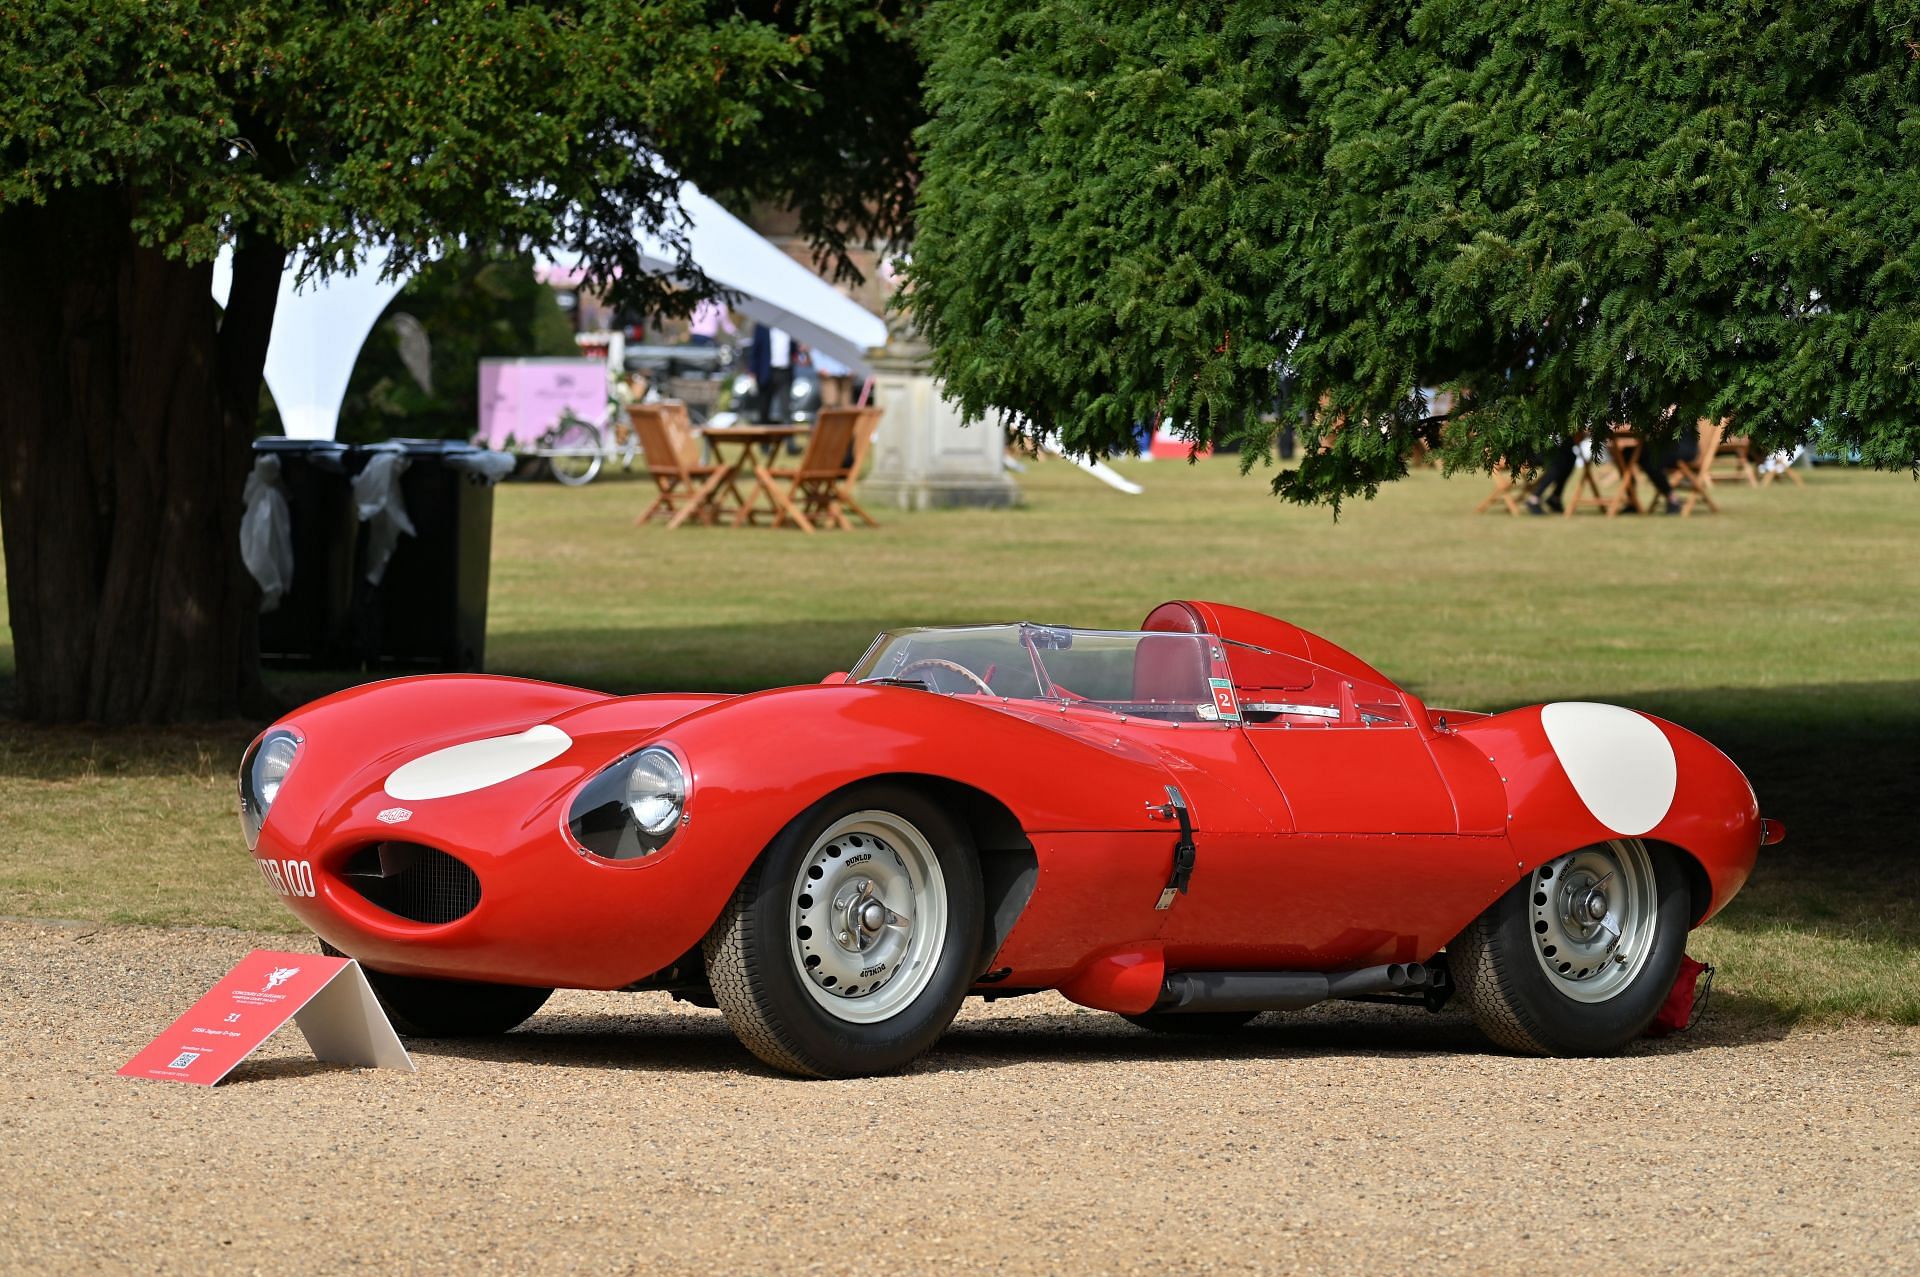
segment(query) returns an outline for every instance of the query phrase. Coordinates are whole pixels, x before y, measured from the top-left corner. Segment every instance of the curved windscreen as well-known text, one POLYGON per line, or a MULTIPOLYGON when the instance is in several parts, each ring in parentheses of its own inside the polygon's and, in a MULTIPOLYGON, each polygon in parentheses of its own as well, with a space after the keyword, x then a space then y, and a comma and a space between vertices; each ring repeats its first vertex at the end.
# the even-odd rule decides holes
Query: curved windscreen
POLYGON ((898 630, 881 635, 849 674, 849 681, 903 684, 941 693, 1056 702, 1129 715, 1180 721, 1200 721, 1238 718, 1232 687, 1219 642, 1211 636, 1180 633, 1081 630, 1030 624, 898 630))

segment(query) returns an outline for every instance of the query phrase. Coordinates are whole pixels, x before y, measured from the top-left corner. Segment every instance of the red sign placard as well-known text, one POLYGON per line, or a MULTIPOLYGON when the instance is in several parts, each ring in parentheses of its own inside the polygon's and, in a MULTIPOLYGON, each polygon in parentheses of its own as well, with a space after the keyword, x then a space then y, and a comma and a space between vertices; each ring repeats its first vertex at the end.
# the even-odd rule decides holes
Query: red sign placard
POLYGON ((296 1019, 319 1058, 343 1063, 411 1068, 411 1064, 354 960, 310 954, 255 950, 121 1070, 119 1075, 213 1086, 290 1019, 296 1019))

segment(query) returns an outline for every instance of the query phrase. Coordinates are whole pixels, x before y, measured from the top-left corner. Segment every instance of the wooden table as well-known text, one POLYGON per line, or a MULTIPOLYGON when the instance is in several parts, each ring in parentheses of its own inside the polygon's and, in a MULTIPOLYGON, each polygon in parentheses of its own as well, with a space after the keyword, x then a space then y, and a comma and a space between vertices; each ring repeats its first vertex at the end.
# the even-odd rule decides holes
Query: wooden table
POLYGON ((738 481, 748 479, 752 480, 744 496, 733 509, 732 526, 739 527, 750 521, 758 493, 765 491, 775 512, 784 515, 807 533, 815 531, 809 519, 788 501, 769 467, 781 445, 806 431, 808 427, 785 425, 743 425, 703 429, 700 437, 711 447, 714 461, 721 467, 700 486, 687 506, 675 514, 668 526, 673 529, 706 511, 710 517, 727 512, 726 494, 739 494, 738 481), (728 453, 737 447, 730 459, 728 453))
POLYGON ((1565 514, 1570 518, 1583 508, 1601 508, 1609 518, 1617 516, 1624 509, 1640 512, 1644 511, 1638 491, 1644 444, 1636 432, 1616 427, 1606 440, 1608 457, 1616 472, 1616 478, 1610 489, 1603 491, 1595 474, 1596 461, 1591 457, 1576 469, 1572 495, 1564 500, 1565 514))
POLYGON ((1618 473, 1618 479, 1606 505, 1606 515, 1610 518, 1617 516, 1623 509, 1629 509, 1636 513, 1645 513, 1649 507, 1643 506, 1638 491, 1642 466, 1648 455, 1648 450, 1642 438, 1634 431, 1615 427, 1608 441, 1608 450, 1618 473))

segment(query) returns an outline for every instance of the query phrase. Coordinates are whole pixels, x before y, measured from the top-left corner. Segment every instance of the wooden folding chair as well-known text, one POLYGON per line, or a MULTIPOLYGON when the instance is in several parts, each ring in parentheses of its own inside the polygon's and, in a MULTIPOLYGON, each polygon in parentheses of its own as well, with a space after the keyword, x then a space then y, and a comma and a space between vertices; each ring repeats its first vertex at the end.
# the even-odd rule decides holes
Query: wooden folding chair
POLYGON ((1497 504, 1502 504, 1510 515, 1518 516, 1522 513, 1521 500, 1531 489, 1531 484, 1522 482, 1509 468, 1504 460, 1496 465, 1492 474, 1493 488, 1474 508, 1475 514, 1485 514, 1497 504))
MULTIPOLYGON (((1583 508, 1598 508, 1610 514, 1614 512, 1610 499, 1601 489, 1596 472, 1600 465, 1596 450, 1589 451, 1584 459, 1577 460, 1575 471, 1570 484, 1570 491, 1563 499, 1565 516, 1570 518, 1583 508)), ((1618 455, 1610 450, 1608 456, 1618 463, 1618 455)))
MULTIPOLYGON (((678 438, 671 424, 669 411, 658 402, 630 405, 629 414, 650 474, 658 488, 656 498, 635 521, 636 526, 646 524, 657 514, 664 514, 670 523, 683 505, 697 500, 702 483, 720 472, 725 467, 700 463, 698 443, 689 430, 684 438, 678 438)), ((711 510, 702 512, 702 522, 712 523, 711 510)))
MULTIPOLYGON (((845 414, 852 419, 852 447, 851 462, 843 479, 836 485, 835 500, 839 509, 850 511, 869 527, 878 528, 879 524, 853 497, 852 490, 862 473, 883 415, 882 408, 870 407, 823 409, 819 415, 823 421, 831 414, 845 414)), ((841 517, 840 524, 846 526, 841 517)))
POLYGON ((1702 419, 1699 424, 1698 448, 1693 461, 1677 460, 1671 473, 1688 483, 1689 488, 1682 500, 1680 517, 1690 517, 1697 503, 1704 503, 1709 512, 1718 513, 1719 509, 1711 494, 1712 484, 1711 465, 1724 430, 1724 425, 1702 419))
POLYGON ((697 461, 701 454, 701 444, 698 432, 694 428, 686 402, 676 399, 660 399, 646 406, 660 409, 675 447, 680 454, 697 461))
POLYGON ((1615 428, 1608 442, 1608 453, 1618 473, 1618 482, 1604 504, 1607 517, 1614 518, 1624 509, 1630 509, 1637 513, 1644 513, 1647 508, 1642 503, 1638 489, 1642 465, 1648 454, 1648 450, 1643 440, 1629 430, 1615 428))
POLYGON ((1784 464, 1774 465, 1764 471, 1760 479, 1760 487, 1771 486, 1778 479, 1784 477, 1791 481, 1795 486, 1804 487, 1805 481, 1795 464, 1801 453, 1797 450, 1788 457, 1784 464))
POLYGON ((1723 461, 1732 463, 1732 469, 1728 472, 1737 478, 1742 478, 1751 486, 1760 487, 1760 479, 1753 461, 1750 437, 1731 434, 1727 421, 1723 419, 1716 424, 1722 432, 1711 456, 1703 452, 1709 474, 1717 473, 1723 461))
MULTIPOLYGON (((852 470, 851 458, 855 445, 855 425, 861 413, 843 410, 823 411, 812 429, 797 467, 773 469, 774 478, 787 482, 786 502, 817 526, 835 526, 850 531, 852 527, 842 509, 838 494, 852 470)), ((789 521, 787 510, 777 510, 773 526, 778 527, 789 521)))

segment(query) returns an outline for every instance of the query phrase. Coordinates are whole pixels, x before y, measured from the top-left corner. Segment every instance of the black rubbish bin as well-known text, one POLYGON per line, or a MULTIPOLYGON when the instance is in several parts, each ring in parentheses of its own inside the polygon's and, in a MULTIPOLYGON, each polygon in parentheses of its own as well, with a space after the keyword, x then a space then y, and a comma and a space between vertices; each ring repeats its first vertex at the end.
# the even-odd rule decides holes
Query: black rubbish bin
POLYGON ((494 483, 513 463, 506 455, 457 441, 398 439, 359 448, 357 472, 364 472, 382 452, 398 452, 406 461, 399 478, 401 505, 414 533, 399 535, 383 568, 377 563, 379 544, 374 518, 362 520, 354 578, 353 623, 356 657, 368 666, 474 672, 483 669, 494 483))
POLYGON ((273 457, 280 463, 279 488, 286 498, 293 565, 290 587, 274 608, 259 615, 259 648, 264 663, 285 666, 335 666, 349 659, 349 619, 358 524, 351 489, 351 477, 356 461, 349 446, 328 440, 294 439, 275 436, 254 440, 254 458, 273 457))

